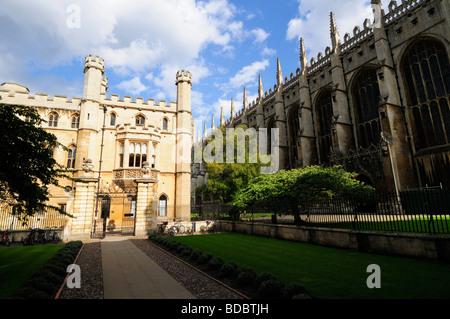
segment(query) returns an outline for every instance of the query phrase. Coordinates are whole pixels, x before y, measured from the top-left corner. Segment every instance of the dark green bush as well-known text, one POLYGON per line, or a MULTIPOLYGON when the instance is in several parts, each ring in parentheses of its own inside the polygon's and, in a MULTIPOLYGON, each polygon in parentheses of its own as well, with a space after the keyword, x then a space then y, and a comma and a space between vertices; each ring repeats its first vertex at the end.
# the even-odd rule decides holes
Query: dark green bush
POLYGON ((272 273, 268 272, 263 272, 257 275, 257 282, 259 286, 262 282, 269 280, 276 280, 275 276, 272 273))
POLYGON ((295 295, 306 294, 307 292, 306 288, 301 284, 299 283, 291 283, 285 286, 285 298, 288 299, 292 299, 295 295))
POLYGON ((181 244, 181 246, 180 244, 176 250, 177 254, 182 254, 187 247, 188 249, 188 246, 184 244, 181 244))
POLYGON ((238 271, 238 267, 234 262, 228 261, 221 266, 219 274, 221 277, 226 278, 234 277, 236 276, 238 271))
POLYGON ((169 246, 167 247, 172 251, 176 251, 181 244, 180 242, 174 241, 172 240, 169 246))
POLYGON ((42 291, 37 290, 32 287, 25 287, 21 288, 17 291, 16 292, 13 297, 15 299, 49 299, 52 297, 51 296, 42 291))
POLYGON ((191 247, 186 247, 182 252, 182 254, 180 255, 187 257, 189 257, 191 254, 193 250, 191 247))
POLYGON ((282 284, 276 280, 270 279, 269 280, 263 281, 259 287, 258 292, 258 298, 265 299, 282 299, 284 295, 284 288, 282 284))
POLYGON ((213 256, 209 253, 202 253, 200 257, 198 258, 197 262, 199 265, 203 264, 207 264, 210 260, 212 257, 213 256))
POLYGON ((24 287, 30 287, 36 290, 37 291, 41 291, 47 294, 47 295, 51 295, 55 293, 56 291, 56 286, 45 279, 46 278, 40 277, 33 277, 24 284, 24 287))
POLYGON ((256 273, 252 270, 243 270, 241 269, 237 277, 237 284, 242 287, 255 286, 257 285, 257 277, 256 273))
POLYGON ((218 257, 213 257, 209 260, 208 265, 209 269, 213 270, 217 270, 221 268, 224 263, 222 259, 218 257))
POLYGON ((202 253, 200 250, 193 249, 190 256, 188 257, 193 261, 197 261, 200 257, 202 253))

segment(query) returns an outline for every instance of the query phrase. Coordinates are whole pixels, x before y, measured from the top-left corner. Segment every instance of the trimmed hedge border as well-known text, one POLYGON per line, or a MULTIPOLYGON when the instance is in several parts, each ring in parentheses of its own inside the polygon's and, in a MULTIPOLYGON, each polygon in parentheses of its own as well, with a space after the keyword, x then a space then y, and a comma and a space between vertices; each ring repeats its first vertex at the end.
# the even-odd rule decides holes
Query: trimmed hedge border
POLYGON ((66 272, 68 265, 73 264, 83 245, 82 241, 71 241, 66 244, 49 260, 45 263, 43 267, 39 270, 15 292, 12 298, 15 299, 55 299, 56 296, 68 273, 66 272))
POLYGON ((256 274, 254 270, 247 266, 238 267, 233 261, 224 261, 220 258, 214 256, 209 253, 194 249, 189 246, 158 234, 151 234, 148 238, 152 243, 158 246, 162 249, 168 249, 179 258, 190 264, 194 267, 201 267, 203 271, 214 277, 218 280, 225 280, 230 287, 245 294, 252 299, 312 299, 307 290, 301 283, 291 283, 285 286, 277 280, 274 275, 269 272, 264 272, 256 274))

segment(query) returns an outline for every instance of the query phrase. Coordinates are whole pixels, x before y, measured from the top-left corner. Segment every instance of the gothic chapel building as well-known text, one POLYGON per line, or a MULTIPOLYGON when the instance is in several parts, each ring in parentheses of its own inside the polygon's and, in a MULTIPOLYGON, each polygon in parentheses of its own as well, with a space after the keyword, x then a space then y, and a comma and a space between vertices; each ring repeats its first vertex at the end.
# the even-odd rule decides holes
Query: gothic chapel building
MULTIPOLYGON (((307 44, 300 39, 300 69, 283 78, 280 60, 277 64, 276 84, 263 94, 261 76, 259 82, 259 97, 249 105, 244 87, 243 109, 236 114, 232 102, 230 118, 226 121, 222 113, 221 126, 234 127, 243 124, 253 128, 279 128, 280 169, 297 168, 315 164, 322 165, 342 165, 347 170, 357 172, 360 180, 375 187, 379 191, 400 191, 406 189, 436 186, 450 188, 450 71, 449 61, 450 43, 450 0, 413 0, 391 1, 385 13, 379 0, 373 0, 372 5, 381 12, 381 24, 378 28, 367 18, 362 27, 356 26, 351 34, 347 33, 341 38, 332 12, 330 16, 331 46, 308 61, 305 48, 307 44)), ((192 189, 205 182, 205 170, 197 164, 193 168, 192 189)))

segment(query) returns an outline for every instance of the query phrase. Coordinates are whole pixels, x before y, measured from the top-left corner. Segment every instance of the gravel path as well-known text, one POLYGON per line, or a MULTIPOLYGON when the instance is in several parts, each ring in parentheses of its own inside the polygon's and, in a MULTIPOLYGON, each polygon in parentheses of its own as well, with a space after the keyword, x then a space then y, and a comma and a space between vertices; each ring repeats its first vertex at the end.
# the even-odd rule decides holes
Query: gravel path
POLYGON ((101 246, 101 242, 93 242, 91 243, 86 243, 83 247, 76 264, 80 266, 81 276, 81 288, 77 289, 76 288, 70 289, 65 286, 58 299, 103 299, 103 282, 102 267, 101 246))
MULTIPOLYGON (((242 299, 242 297, 188 266, 182 262, 172 257, 153 245, 146 239, 129 239, 134 244, 166 271, 176 280, 193 294, 197 299, 242 299)), ((69 289, 65 285, 58 299, 103 299, 103 282, 102 269, 101 246, 101 242, 92 242, 84 245, 77 262, 81 270, 81 289, 69 289)))
POLYGON ((193 294, 197 299, 242 299, 241 296, 219 284, 215 281, 188 266, 182 262, 172 257, 153 245, 147 240, 132 239, 131 241, 176 280, 193 294))

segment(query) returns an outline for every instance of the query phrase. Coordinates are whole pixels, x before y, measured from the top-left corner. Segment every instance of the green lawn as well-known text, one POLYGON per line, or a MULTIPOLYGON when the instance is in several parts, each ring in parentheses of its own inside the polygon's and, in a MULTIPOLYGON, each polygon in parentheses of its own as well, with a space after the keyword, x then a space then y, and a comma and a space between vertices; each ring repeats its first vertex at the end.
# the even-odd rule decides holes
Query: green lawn
POLYGON ((11 298, 14 292, 28 279, 37 271, 65 245, 35 245, 37 246, 13 247, 0 247, 0 299, 6 299, 11 298))
POLYGON ((407 299, 414 298, 450 298, 450 264, 440 263, 434 261, 395 257, 356 252, 300 243, 232 233, 191 236, 180 236, 173 239, 187 244, 194 248, 209 252, 225 261, 230 260, 241 266, 246 265, 258 272, 267 271, 273 273, 282 283, 299 282, 305 285, 313 297, 333 299, 358 298, 407 299), (366 284, 366 279, 371 274, 365 271, 370 264, 378 264, 381 269, 381 288, 369 289, 366 284))

